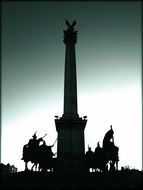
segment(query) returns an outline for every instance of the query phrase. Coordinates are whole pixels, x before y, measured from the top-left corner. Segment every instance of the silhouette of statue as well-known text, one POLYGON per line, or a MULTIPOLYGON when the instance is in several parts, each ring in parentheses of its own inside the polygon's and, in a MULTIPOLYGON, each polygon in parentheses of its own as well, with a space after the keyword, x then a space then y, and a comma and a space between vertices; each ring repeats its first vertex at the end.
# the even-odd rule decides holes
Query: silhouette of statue
POLYGON ((75 19, 71 25, 67 19, 66 21, 66 25, 68 26, 68 30, 69 30, 73 31, 74 29, 75 24, 76 26, 76 21, 75 19))
POLYGON ((99 143, 98 141, 97 146, 95 149, 94 154, 94 167, 95 169, 99 169, 101 171, 105 171, 105 167, 106 163, 104 152, 103 148, 101 148, 99 143))
POLYGON ((95 149, 94 154, 98 154, 101 150, 101 148, 99 143, 98 141, 97 146, 95 149))
POLYGON ((30 161, 34 164, 31 169, 32 171, 35 166, 35 170, 37 170, 37 167, 39 163, 39 171, 47 171, 49 169, 51 171, 53 170, 54 164, 53 158, 54 154, 52 151, 52 148, 57 140, 57 138, 53 145, 49 146, 47 146, 45 141, 43 139, 47 134, 42 137, 38 139, 37 138, 36 133, 32 136, 33 138, 29 140, 28 144, 24 145, 23 150, 23 155, 22 160, 24 160, 25 164, 25 170, 28 170, 28 166, 27 166, 29 161, 30 161), (41 140, 43 142, 41 146, 40 144, 41 140))
POLYGON ((114 138, 113 136, 114 132, 112 128, 112 125, 110 126, 111 128, 105 135, 103 141, 103 148, 105 156, 106 162, 111 161, 112 161, 112 165, 111 163, 110 167, 113 168, 113 165, 116 164, 116 169, 118 169, 118 164, 119 158, 118 153, 119 149, 118 147, 114 145, 114 138))
POLYGON ((103 148, 106 150, 111 150, 109 151, 113 150, 114 144, 114 137, 113 136, 114 132, 112 128, 112 125, 110 126, 111 128, 105 135, 103 141, 103 148))
POLYGON ((64 30, 64 40, 63 40, 66 45, 68 41, 69 43, 69 41, 73 43, 76 43, 77 39, 77 31, 74 30, 74 26, 76 25, 76 21, 75 19, 71 25, 67 19, 66 21, 66 25, 68 26, 67 30, 64 30))
POLYGON ((88 151, 86 152, 85 157, 86 165, 88 169, 93 168, 93 163, 94 159, 93 161, 94 157, 94 154, 92 150, 91 151, 91 147, 88 147, 88 151))
POLYGON ((52 147, 55 145, 49 146, 47 146, 45 140, 42 145, 40 147, 40 155, 39 166, 39 170, 46 171, 49 169, 50 169, 50 172, 53 168, 53 156, 55 155, 52 151, 52 147))
POLYGON ((118 165, 119 157, 118 155, 119 147, 115 146, 114 143, 114 138, 113 136, 114 132, 111 124, 111 128, 105 135, 103 141, 103 146, 101 149, 99 142, 97 143, 97 147, 95 149, 94 154, 89 146, 88 150, 85 155, 85 158, 88 169, 92 168, 92 170, 100 169, 98 170, 103 171, 107 171, 108 169, 108 162, 110 165, 110 171, 118 170, 118 165))
POLYGON ((33 136, 32 135, 33 139, 30 139, 28 143, 28 145, 29 149, 34 150, 38 148, 41 141, 43 141, 43 137, 38 139, 37 140, 36 131, 33 136))
POLYGON ((110 169, 108 169, 112 172, 116 171, 115 170, 114 162, 110 161, 109 165, 110 163, 110 169))
POLYGON ((42 140, 43 142, 43 138, 48 134, 46 134, 42 137, 38 139, 37 140, 36 131, 32 137, 33 137, 33 138, 29 140, 28 144, 24 145, 23 148, 23 156, 21 160, 24 160, 25 164, 25 170, 29 169, 28 168, 27 163, 28 165, 29 160, 30 161, 33 163, 34 163, 33 167, 31 168, 33 169, 34 165, 36 166, 37 166, 39 158, 39 147, 40 147, 39 145, 42 140))

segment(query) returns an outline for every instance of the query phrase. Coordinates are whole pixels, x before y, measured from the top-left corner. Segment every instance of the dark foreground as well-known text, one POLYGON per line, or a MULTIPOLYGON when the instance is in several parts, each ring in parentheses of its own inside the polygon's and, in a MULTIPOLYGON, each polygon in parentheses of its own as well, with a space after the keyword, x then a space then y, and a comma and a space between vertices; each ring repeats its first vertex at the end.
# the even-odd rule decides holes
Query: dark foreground
POLYGON ((77 174, 59 174, 52 173, 30 172, 20 172, 13 174, 6 175, 2 177, 2 188, 5 189, 13 188, 26 189, 54 189, 52 190, 61 189, 99 189, 110 188, 120 189, 124 188, 131 189, 143 189, 143 172, 142 172, 135 170, 133 171, 119 171, 111 173, 111 172, 106 173, 102 173, 96 172, 97 173, 77 174))

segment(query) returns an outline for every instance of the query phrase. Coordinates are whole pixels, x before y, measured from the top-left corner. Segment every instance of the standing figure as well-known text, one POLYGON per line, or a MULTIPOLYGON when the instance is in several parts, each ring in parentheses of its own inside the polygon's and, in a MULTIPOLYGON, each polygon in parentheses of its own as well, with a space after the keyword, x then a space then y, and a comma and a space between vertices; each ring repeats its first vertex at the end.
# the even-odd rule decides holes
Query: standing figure
POLYGON ((104 152, 102 147, 101 149, 99 142, 98 141, 97 146, 95 149, 94 154, 94 161, 95 159, 94 163, 95 171, 97 169, 101 171, 105 171, 106 163, 104 152))
POLYGON ((95 168, 93 167, 94 165, 94 153, 91 149, 91 147, 88 147, 88 151, 86 152, 85 157, 86 165, 90 172, 90 168, 95 168))
POLYGON ((94 152, 96 156, 97 155, 98 155, 101 150, 101 148, 99 142, 97 143, 97 147, 96 147, 94 152))

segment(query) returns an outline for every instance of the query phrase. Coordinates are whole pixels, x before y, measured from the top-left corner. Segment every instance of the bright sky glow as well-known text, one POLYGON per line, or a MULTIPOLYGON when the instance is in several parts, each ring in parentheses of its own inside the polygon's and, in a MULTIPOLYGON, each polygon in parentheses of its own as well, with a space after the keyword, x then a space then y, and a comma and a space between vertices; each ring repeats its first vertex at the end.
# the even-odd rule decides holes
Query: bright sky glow
MULTIPOLYGON (((84 116, 87 112, 88 120, 87 125, 85 131, 85 150, 87 151, 88 144, 94 150, 98 141, 100 141, 100 145, 102 145, 102 141, 105 134, 105 132, 109 130, 111 124, 113 125, 115 142, 116 145, 119 146, 119 156, 120 158, 119 167, 128 165, 132 168, 136 168, 141 169, 141 138, 141 99, 140 88, 133 87, 133 88, 124 89, 110 92, 98 92, 86 94, 82 95, 79 99, 79 110, 80 116, 84 116), (131 147, 132 140, 134 145, 135 146, 131 147)), ((40 137, 46 133, 48 134, 44 139, 48 145, 52 145, 57 137, 57 133, 55 127, 54 121, 54 117, 55 113, 59 113, 59 116, 61 116, 60 111, 60 106, 58 109, 58 106, 53 104, 50 109, 51 113, 49 115, 49 109, 45 108, 41 108, 41 109, 23 117, 13 123, 9 124, 3 128, 2 151, 3 152, 2 159, 3 163, 9 163, 7 162, 15 163, 19 170, 24 170, 24 162, 20 160, 22 156, 22 151, 23 145, 27 143, 35 131, 38 131, 37 135, 40 137)), ((57 144, 52 150, 56 153, 57 144)))

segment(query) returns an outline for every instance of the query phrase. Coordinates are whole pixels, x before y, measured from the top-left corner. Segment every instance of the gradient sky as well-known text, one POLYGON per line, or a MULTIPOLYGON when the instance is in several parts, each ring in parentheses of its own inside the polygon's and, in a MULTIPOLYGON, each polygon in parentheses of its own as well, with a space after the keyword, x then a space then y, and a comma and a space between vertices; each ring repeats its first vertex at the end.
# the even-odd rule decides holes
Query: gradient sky
MULTIPOLYGON (((111 123, 113 126, 115 143, 119 148, 119 167, 128 165, 133 168, 141 169, 142 156, 141 105, 141 3, 129 1, 123 2, 72 2, 39 2, 41 1, 29 2, 3 2, 2 11, 2 162, 13 164, 20 170, 24 170, 24 162, 20 160, 22 156, 22 151, 23 145, 27 143, 35 131, 39 131, 36 134, 40 137, 47 133, 45 139, 47 144, 51 146, 57 137, 54 120, 55 115, 63 116, 64 75, 65 47, 63 40, 63 29, 66 29, 65 18, 70 21, 77 20, 78 39, 76 46, 77 77, 78 93, 78 112, 81 117, 87 114, 88 120, 85 131, 85 148, 87 151, 88 143, 94 151, 98 140, 102 146, 102 141, 105 134, 110 128, 111 123)), ((52 151, 56 152, 56 144, 52 151)))

